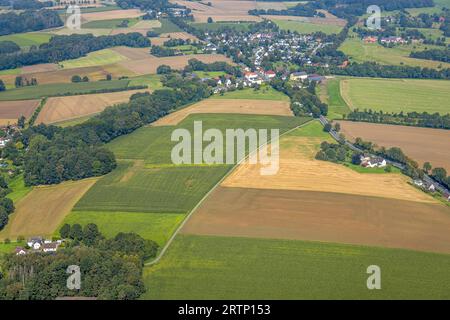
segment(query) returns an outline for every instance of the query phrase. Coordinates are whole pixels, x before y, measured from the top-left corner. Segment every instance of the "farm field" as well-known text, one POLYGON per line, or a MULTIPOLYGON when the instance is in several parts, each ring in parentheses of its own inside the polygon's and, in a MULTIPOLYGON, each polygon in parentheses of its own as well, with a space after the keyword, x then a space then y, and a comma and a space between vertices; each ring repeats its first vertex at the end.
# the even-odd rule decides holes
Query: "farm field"
POLYGON ((437 129, 412 127, 404 126, 379 124, 345 121, 338 121, 341 125, 341 130, 347 138, 354 139, 359 136, 364 140, 372 141, 379 146, 390 147, 399 147, 410 157, 418 162, 421 167, 424 162, 429 162, 435 167, 443 167, 450 173, 450 131, 437 129))
POLYGON ((61 227, 64 223, 73 224, 77 223, 83 226, 89 223, 94 223, 98 226, 101 233, 107 238, 112 238, 120 232, 133 232, 143 237, 157 242, 161 248, 167 241, 170 236, 175 230, 177 226, 181 223, 185 216, 184 214, 168 213, 151 213, 147 212, 143 213, 135 212, 112 212, 90 211, 73 211, 65 218, 61 225, 61 227))
MULTIPOLYGON (((189 39, 193 41, 199 41, 199 39, 194 36, 190 34, 185 32, 181 32, 181 30, 177 32, 162 33, 157 37, 152 37, 150 38, 152 45, 156 45, 160 46, 164 45, 165 42, 171 39, 181 39, 185 40, 189 39)), ((155 29, 151 30, 155 32, 155 29)))
POLYGON ((130 19, 139 17, 143 15, 144 15, 144 13, 137 9, 122 9, 118 10, 113 10, 94 12, 88 12, 83 14, 82 17, 82 21, 87 21, 85 22, 94 21, 104 20, 121 19, 130 19))
POLYGON ((450 255, 435 254, 394 249, 374 248, 359 246, 314 242, 240 238, 195 236, 179 235, 158 265, 145 268, 144 277, 148 292, 141 298, 152 299, 449 299, 450 280, 447 267, 450 262, 450 255), (383 274, 382 290, 367 290, 366 283, 367 278, 366 267, 374 264, 380 266, 383 274))
POLYGON ((24 100, 22 101, 0 101, 0 125, 4 125, 16 123, 18 118, 22 115, 29 119, 38 106, 41 100, 24 100))
POLYGON ((39 235, 46 236, 52 235, 55 230, 63 220, 66 215, 69 214, 73 206, 91 186, 95 183, 96 179, 92 178, 73 182, 65 182, 58 185, 50 186, 36 187, 17 203, 15 212, 10 216, 10 220, 6 227, 0 233, 0 238, 3 239, 7 238, 14 239, 18 236, 22 236, 26 237, 39 235))
POLYGON ((291 116, 293 115, 288 102, 284 101, 258 100, 236 99, 208 99, 170 114, 152 124, 154 126, 159 126, 176 125, 191 114, 204 113, 220 113, 225 114, 229 113, 244 114, 267 115, 272 115, 291 116))
POLYGON ((346 39, 339 49, 349 56, 352 61, 359 62, 369 61, 387 65, 404 65, 433 68, 449 68, 450 64, 443 62, 430 60, 410 58, 409 55, 412 51, 420 51, 425 49, 425 47, 430 49, 435 47, 434 46, 417 44, 411 45, 403 45, 392 48, 386 48, 377 43, 365 43, 354 34, 354 37, 346 39))
POLYGON ((432 113, 437 112, 445 114, 450 112, 450 82, 446 81, 434 80, 386 79, 351 78, 351 79, 340 80, 342 97, 351 109, 364 109, 381 110, 385 112, 425 112, 432 113))
POLYGON ((42 98, 48 96, 73 95, 86 93, 95 90, 126 90, 130 80, 112 80, 110 81, 82 82, 78 83, 48 84, 33 86, 22 87, 0 92, 0 101, 32 100, 42 98))
POLYGON ((223 28, 231 28, 237 31, 247 31, 251 25, 251 23, 245 22, 216 22, 214 23, 192 23, 191 26, 201 30, 208 31, 216 31, 223 28))
POLYGON ((137 60, 144 59, 150 57, 150 50, 147 48, 135 48, 127 47, 121 46, 123 47, 116 47, 112 49, 111 50, 116 54, 123 58, 120 60, 128 59, 133 60, 137 60))
POLYGON ((148 58, 131 61, 123 61, 119 63, 119 65, 129 70, 137 75, 150 74, 155 74, 158 66, 164 64, 169 66, 174 69, 183 69, 187 65, 189 60, 194 58, 199 60, 205 63, 210 63, 218 61, 224 61, 233 64, 231 60, 223 55, 217 54, 196 54, 190 55, 167 57, 162 57, 160 58, 152 56, 148 57, 148 58))
POLYGON ((12 191, 6 195, 6 197, 12 200, 15 204, 29 193, 32 189, 32 187, 27 186, 26 187, 24 182, 23 175, 18 175, 9 181, 8 184, 12 191))
POLYGON ((0 36, 0 41, 11 41, 15 42, 18 46, 22 47, 29 47, 33 45, 38 46, 49 41, 52 35, 48 33, 40 32, 31 32, 27 33, 23 33, 15 34, 0 36))
POLYGON ((71 60, 67 60, 59 63, 59 65, 65 69, 82 68, 87 67, 100 66, 104 65, 113 64, 127 59, 126 57, 120 54, 116 51, 111 49, 102 49, 104 50, 95 51, 90 53, 86 56, 71 60))
POLYGON ((274 89, 270 86, 263 86, 260 90, 256 90, 248 88, 241 90, 237 90, 223 94, 219 94, 212 96, 212 99, 242 99, 263 100, 270 100, 279 101, 290 102, 289 97, 283 93, 278 91, 274 89))
POLYGON ((119 28, 119 25, 125 20, 129 21, 128 22, 128 27, 132 27, 140 21, 138 18, 116 18, 118 19, 102 20, 95 20, 87 22, 82 25, 83 28, 94 29, 98 28, 103 29, 112 29, 119 28))
POLYGON ((326 83, 322 85, 319 89, 324 91, 319 93, 324 95, 326 101, 322 101, 329 105, 329 109, 327 117, 330 119, 342 119, 343 115, 347 114, 351 111, 342 97, 340 92, 341 88, 340 81, 342 80, 339 78, 332 79, 327 79, 326 83))
POLYGON ((108 106, 112 106, 116 104, 128 102, 130 97, 134 94, 140 92, 148 92, 152 90, 142 89, 144 90, 131 90, 119 92, 96 94, 81 95, 62 97, 57 97, 49 98, 36 119, 36 124, 43 123, 48 124, 62 122, 93 115, 102 111, 108 106))
POLYGON ((288 30, 299 33, 304 34, 308 34, 316 32, 322 32, 328 34, 339 33, 343 28, 337 25, 316 23, 292 20, 284 20, 278 19, 275 17, 270 19, 279 26, 283 30, 288 30))

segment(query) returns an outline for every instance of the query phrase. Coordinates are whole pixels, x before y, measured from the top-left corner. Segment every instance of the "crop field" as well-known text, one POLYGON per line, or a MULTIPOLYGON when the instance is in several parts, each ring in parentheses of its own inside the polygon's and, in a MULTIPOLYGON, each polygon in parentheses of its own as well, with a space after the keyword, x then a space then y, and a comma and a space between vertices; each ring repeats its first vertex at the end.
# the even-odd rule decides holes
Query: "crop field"
POLYGON ((3 125, 16 123, 18 118, 22 115, 29 119, 35 110, 38 106, 41 100, 24 100, 22 101, 0 101, 0 124, 3 125))
POLYGON ((146 239, 150 239, 157 242, 161 247, 165 244, 170 236, 175 230, 177 226, 181 223, 185 216, 184 214, 168 213, 157 213, 121 212, 82 211, 81 211, 74 211, 66 217, 61 225, 65 223, 72 224, 77 223, 83 226, 89 223, 94 223, 98 226, 101 233, 107 238, 111 238, 120 232, 133 232, 141 236, 146 239))
POLYGON ((15 204, 16 208, 15 212, 10 216, 10 220, 6 227, 0 233, 0 238, 4 239, 7 238, 14 239, 18 236, 34 236, 38 235, 47 236, 52 234, 71 210, 74 205, 91 186, 95 183, 96 179, 87 179, 73 182, 66 182, 53 186, 36 187, 19 201, 15 204))
POLYGON ((418 162, 421 167, 424 162, 429 162, 435 167, 443 167, 450 173, 450 131, 436 129, 412 127, 393 125, 377 124, 358 122, 340 121, 341 126, 341 130, 347 138, 354 139, 358 137, 375 143, 379 146, 390 147, 399 147, 410 157, 418 162))
POLYGON ((213 23, 192 23, 191 26, 201 30, 208 31, 216 31, 223 28, 228 28, 233 29, 237 31, 247 31, 251 25, 251 23, 245 22, 217 22, 213 23))
POLYGON ((18 175, 9 181, 8 180, 8 185, 9 187, 12 191, 6 195, 6 197, 12 200, 15 204, 29 193, 32 189, 32 187, 28 186, 26 186, 24 182, 23 175, 18 175))
POLYGON ((157 266, 147 267, 144 272, 147 291, 143 299, 156 299, 450 299, 450 277, 448 270, 450 255, 436 254, 394 249, 389 249, 315 242, 219 237, 191 236, 182 235, 177 237, 165 256, 157 266), (367 290, 366 284, 367 278, 366 268, 371 265, 379 265, 382 271, 382 290, 367 290))
POLYGON ((325 91, 323 93, 326 97, 325 103, 329 104, 329 109, 327 117, 331 119, 341 119, 344 114, 348 114, 351 111, 342 97, 340 92, 341 88, 340 83, 341 79, 337 78, 338 79, 328 79, 321 89, 325 91))
POLYGON ((18 88, 0 92, 0 101, 30 100, 37 99, 49 96, 67 95, 71 95, 86 93, 95 90, 105 90, 109 89, 126 90, 130 80, 112 80, 110 81, 82 82, 78 83, 50 84, 44 84, 36 86, 30 86, 18 88))
POLYGON ((220 113, 225 114, 229 113, 244 114, 266 115, 270 115, 293 116, 292 112, 290 108, 289 102, 285 101, 257 100, 240 99, 207 99, 188 107, 184 108, 161 119, 152 124, 154 126, 159 126, 176 125, 191 114, 206 113, 220 113))
POLYGON ((112 29, 119 28, 119 25, 125 20, 129 21, 128 22, 128 27, 132 27, 140 21, 139 18, 117 18, 119 19, 101 20, 96 20, 90 21, 82 25, 83 28, 94 29, 98 28, 103 29, 112 29))
POLYGON ((54 63, 40 63, 42 64, 38 64, 27 66, 23 66, 21 69, 21 73, 24 74, 39 73, 50 72, 58 70, 59 68, 58 64, 54 63))
POLYGON ((349 56, 352 61, 359 62, 369 61, 387 65, 404 65, 433 68, 449 68, 450 64, 444 62, 422 59, 410 58, 409 55, 412 51, 420 51, 425 49, 425 47, 431 49, 435 46, 417 44, 397 46, 393 48, 386 48, 377 43, 365 43, 355 35, 353 38, 347 38, 339 49, 349 56))
POLYGON ((84 117, 98 113, 104 110, 106 107, 121 103, 126 103, 133 94, 140 92, 144 92, 152 90, 142 89, 144 90, 131 90, 118 92, 70 96, 49 98, 36 120, 36 124, 43 123, 48 124, 62 122, 84 117))
POLYGON ((111 50, 121 57, 122 57, 121 61, 125 59, 122 58, 128 59, 133 60, 137 60, 144 59, 150 57, 150 50, 147 48, 136 48, 126 47, 122 46, 124 47, 116 47, 111 50))
POLYGON ((185 40, 189 39, 193 41, 199 41, 199 39, 192 35, 188 33, 184 32, 172 32, 168 33, 161 33, 158 37, 154 37, 150 38, 152 45, 156 45, 160 46, 164 45, 165 42, 171 39, 181 39, 185 40))
POLYGON ((84 13, 82 16, 82 20, 87 22, 92 21, 104 20, 121 19, 130 19, 139 17, 143 15, 144 15, 144 13, 137 9, 128 9, 126 10, 113 10, 97 12, 92 12, 84 13))
POLYGON ((0 37, 0 41, 11 41, 15 42, 18 46, 23 47, 29 47, 33 45, 38 46, 41 44, 46 43, 50 40, 52 34, 45 33, 39 32, 33 32, 31 33, 24 33, 1 36, 0 37))
POLYGON ((131 61, 129 60, 120 62, 119 65, 125 68, 138 75, 149 74, 155 74, 158 66, 165 64, 169 66, 174 69, 182 69, 187 66, 190 59, 197 59, 205 63, 210 63, 218 61, 223 61, 228 63, 233 64, 232 60, 220 54, 195 54, 193 55, 188 55, 168 57, 162 57, 160 58, 152 56, 148 57, 148 58, 131 61))
POLYGON ((282 101, 289 102, 290 100, 288 96, 281 92, 274 89, 270 86, 263 86, 260 90, 256 90, 248 88, 225 93, 226 94, 218 94, 213 96, 212 99, 241 99, 262 100, 267 100, 282 101))
POLYGON ((323 24, 310 22, 306 22, 293 20, 283 20, 275 18, 271 19, 274 22, 283 30, 288 30, 297 32, 303 34, 308 34, 316 32, 322 32, 326 34, 332 34, 339 33, 343 28, 337 25, 327 24, 323 24))
POLYGON ((60 66, 66 69, 80 68, 98 66, 113 64, 127 59, 126 57, 120 54, 116 51, 111 49, 102 49, 104 50, 95 51, 88 54, 87 56, 71 60, 67 60, 62 62, 60 62, 60 66))
POLYGON ((161 26, 156 26, 152 27, 152 31, 153 31, 160 34, 172 33, 183 32, 183 30, 181 29, 175 24, 169 20, 167 19, 161 19, 160 21, 159 19, 160 25, 161 26))
POLYGON ((356 108, 361 110, 365 109, 380 110, 387 112, 425 112, 432 113, 437 112, 445 114, 450 112, 450 82, 437 80, 382 79, 353 78, 349 79, 341 80, 341 92, 342 96, 352 110, 356 108))

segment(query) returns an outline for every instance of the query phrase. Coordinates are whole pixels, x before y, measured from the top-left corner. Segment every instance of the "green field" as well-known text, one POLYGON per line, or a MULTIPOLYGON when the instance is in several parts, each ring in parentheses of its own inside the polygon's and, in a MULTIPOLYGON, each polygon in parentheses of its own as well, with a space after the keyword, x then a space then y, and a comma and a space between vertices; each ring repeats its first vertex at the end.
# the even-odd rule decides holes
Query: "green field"
MULTIPOLYGON (((82 13, 101 12, 117 10, 121 10, 122 8, 119 7, 114 5, 104 5, 106 6, 99 7, 95 7, 79 8, 81 9, 81 13, 82 13)), ((57 10, 58 13, 63 15, 68 11, 65 9, 60 9, 62 10, 57 10)))
POLYGON ((205 166, 179 167, 131 168, 132 164, 121 162, 118 168, 97 182, 83 197, 76 205, 74 211, 111 211, 144 212, 186 213, 195 206, 200 199, 221 179, 230 168, 230 166, 205 166))
POLYGON ((15 68, 17 69, 12 69, 4 70, 0 71, 0 76, 5 75, 17 75, 21 74, 22 71, 21 68, 15 68))
POLYGON ((199 29, 203 31, 218 31, 219 29, 228 28, 232 29, 239 32, 244 31, 248 31, 250 26, 252 25, 252 23, 244 22, 214 22, 212 23, 191 23, 191 26, 197 29, 199 29))
POLYGON ((213 99, 248 99, 265 100, 290 101, 289 97, 283 93, 274 89, 270 86, 263 86, 258 90, 251 88, 247 88, 240 90, 230 91, 224 94, 217 94, 211 97, 213 99))
POLYGON ((137 77, 129 78, 130 82, 129 81, 129 86, 146 86, 152 90, 161 89, 163 86, 160 80, 160 75, 156 75, 152 74, 153 75, 145 75, 137 77))
POLYGON ((331 79, 327 80, 326 85, 326 92, 328 99, 327 103, 329 104, 328 118, 333 119, 342 119, 344 114, 349 114, 350 110, 345 102, 342 97, 340 91, 340 79, 339 78, 335 79, 331 79))
POLYGON ((218 77, 226 75, 226 73, 221 71, 194 71, 193 73, 199 77, 200 78, 218 78, 218 77))
POLYGON ((76 58, 78 59, 67 60, 59 63, 59 65, 66 69, 80 68, 87 67, 100 66, 105 65, 112 64, 128 59, 115 51, 110 49, 102 49, 104 50, 95 51, 88 54, 84 57, 76 58))
POLYGON ((144 275, 147 292, 142 298, 147 299, 300 299, 450 299, 450 274, 447 269, 450 264, 450 255, 417 252, 413 251, 313 242, 224 237, 193 236, 179 235, 175 240, 162 260, 157 265, 145 268, 144 275), (368 276, 366 270, 369 265, 378 265, 381 269, 381 290, 368 290, 366 284, 368 276))
POLYGON ((391 48, 387 48, 377 43, 366 43, 355 35, 354 35, 346 39, 339 49, 349 56, 352 61, 359 62, 364 62, 369 61, 387 65, 404 65, 433 68, 449 68, 450 64, 438 61, 410 58, 409 56, 412 51, 422 51, 426 49, 439 48, 435 46, 419 44, 401 45, 391 48))
POLYGON ((8 181, 8 185, 12 192, 6 195, 8 196, 5 197, 9 198, 15 203, 27 195, 32 189, 32 187, 26 186, 23 177, 23 175, 19 175, 8 181))
POLYGON ((82 25, 83 28, 94 29, 108 29, 123 28, 125 27, 119 27, 119 26, 124 20, 128 20, 128 25, 125 29, 133 26, 141 20, 138 18, 128 18, 126 19, 120 19, 100 20, 90 21, 82 25))
POLYGON ((160 34, 164 33, 183 32, 183 30, 169 20, 167 19, 160 19, 161 25, 161 27, 157 28, 153 28, 152 31, 153 31, 160 34))
POLYGON ((361 110, 365 109, 380 110, 387 112, 413 112, 411 111, 432 113, 437 112, 443 114, 450 113, 450 82, 438 80, 414 80, 351 78, 353 79, 341 80, 346 82, 344 86, 341 82, 343 96, 353 110, 357 108, 361 110))
POLYGON ((12 89, 0 92, 0 101, 27 100, 36 99, 44 97, 63 95, 80 94, 87 93, 93 90, 110 90, 114 89, 121 90, 126 90, 130 80, 112 80, 110 81, 103 81, 87 82, 75 83, 53 84, 46 84, 35 86, 30 86, 12 89))
POLYGON ((326 34, 330 34, 339 33, 343 28, 335 25, 317 24, 306 22, 297 21, 291 20, 276 20, 276 19, 272 21, 277 24, 280 29, 284 30, 288 30, 299 33, 304 34, 308 34, 316 32, 322 32, 326 34))
POLYGON ((0 41, 11 41, 15 42, 18 46, 23 47, 29 47, 33 45, 38 46, 43 43, 47 43, 53 35, 51 34, 38 32, 34 32, 32 33, 24 33, 1 36, 0 37, 0 41))
MULTIPOLYGON (((89 223, 94 223, 98 226, 101 233, 107 238, 111 238, 120 232, 133 232, 143 237, 143 238, 152 240, 158 243, 162 247, 184 218, 185 214, 165 213, 150 213, 128 212, 74 211, 67 216, 61 225, 65 223, 72 224, 78 223, 83 226, 89 223)), ((59 234, 57 230, 56 235, 59 234)))

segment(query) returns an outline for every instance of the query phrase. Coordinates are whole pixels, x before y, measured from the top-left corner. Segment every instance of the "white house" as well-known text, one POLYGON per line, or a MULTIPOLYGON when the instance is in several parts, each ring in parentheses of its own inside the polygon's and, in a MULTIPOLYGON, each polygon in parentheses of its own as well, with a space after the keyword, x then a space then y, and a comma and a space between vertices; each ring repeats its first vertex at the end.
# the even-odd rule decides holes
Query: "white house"
POLYGON ((27 242, 28 247, 33 248, 34 248, 35 244, 36 244, 37 249, 39 249, 43 242, 43 239, 40 237, 36 237, 29 239, 27 242))
POLYGON ((380 157, 369 157, 361 156, 361 166, 370 168, 374 168, 376 167, 381 168, 386 166, 387 164, 386 160, 380 157))
POLYGON ((295 72, 290 75, 290 80, 296 81, 301 80, 302 80, 302 81, 307 79, 308 78, 308 74, 305 72, 295 72))
POLYGON ((247 80, 251 82, 255 82, 258 78, 258 74, 253 72, 246 72, 245 75, 244 75, 247 80))
POLYGON ((42 247, 43 252, 47 252, 45 253, 52 252, 56 252, 58 248, 59 244, 56 242, 52 242, 50 243, 44 243, 42 247))
POLYGON ((24 248, 20 247, 16 247, 15 252, 16 255, 25 255, 27 253, 24 248))

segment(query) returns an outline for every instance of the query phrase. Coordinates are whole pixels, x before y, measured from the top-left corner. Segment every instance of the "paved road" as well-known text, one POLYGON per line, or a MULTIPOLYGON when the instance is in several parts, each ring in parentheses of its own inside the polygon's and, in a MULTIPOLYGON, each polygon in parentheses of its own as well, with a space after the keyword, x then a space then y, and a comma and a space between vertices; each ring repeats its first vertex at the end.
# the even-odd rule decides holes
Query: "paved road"
MULTIPOLYGON (((443 193, 450 193, 450 192, 446 187, 441 184, 437 182, 429 176, 425 174, 423 180, 428 184, 434 184, 437 190, 441 191, 443 193)), ((387 163, 402 170, 406 167, 403 164, 393 161, 385 159, 387 163)), ((352 150, 357 152, 366 153, 361 149, 353 145, 353 144, 346 140, 346 145, 352 150)), ((332 129, 329 133, 335 140, 339 142, 340 141, 339 137, 339 133, 332 129)), ((321 115, 319 119, 319 120, 324 127, 327 123, 329 123, 328 119, 321 115)))

